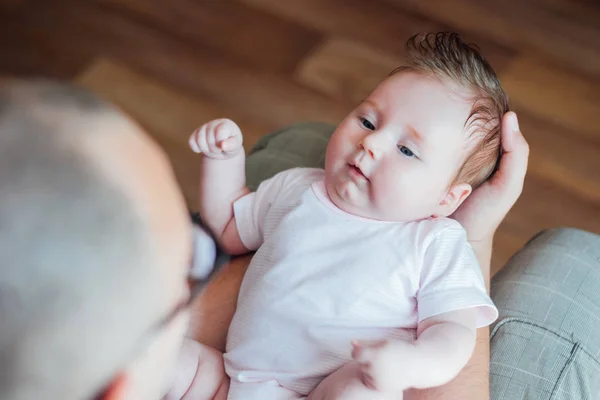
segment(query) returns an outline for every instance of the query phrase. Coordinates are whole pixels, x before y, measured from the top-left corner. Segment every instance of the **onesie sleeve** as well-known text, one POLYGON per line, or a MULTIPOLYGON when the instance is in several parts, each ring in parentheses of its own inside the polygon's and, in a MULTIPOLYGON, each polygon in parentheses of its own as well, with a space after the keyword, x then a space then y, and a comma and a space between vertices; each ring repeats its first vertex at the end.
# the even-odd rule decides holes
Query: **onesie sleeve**
POLYGON ((295 197, 315 181, 323 178, 324 171, 320 169, 304 168, 293 168, 281 172, 261 183, 257 190, 237 200, 233 205, 236 224, 242 243, 250 250, 257 250, 265 240, 265 221, 271 221, 267 225, 272 227, 282 217, 284 213, 270 214, 273 209, 287 205, 294 201, 295 197))
POLYGON ((262 244, 264 239, 263 232, 263 222, 282 188, 287 171, 284 171, 262 182, 255 192, 250 193, 237 200, 233 205, 237 228, 242 242, 249 250, 257 250, 262 244))
POLYGON ((498 312, 487 292, 480 268, 474 252, 467 239, 465 230, 456 221, 452 222, 436 232, 425 250, 423 260, 417 297, 418 319, 419 323, 425 319, 448 312, 472 308, 476 308, 476 313, 477 328, 486 326, 494 322, 498 316, 498 312))

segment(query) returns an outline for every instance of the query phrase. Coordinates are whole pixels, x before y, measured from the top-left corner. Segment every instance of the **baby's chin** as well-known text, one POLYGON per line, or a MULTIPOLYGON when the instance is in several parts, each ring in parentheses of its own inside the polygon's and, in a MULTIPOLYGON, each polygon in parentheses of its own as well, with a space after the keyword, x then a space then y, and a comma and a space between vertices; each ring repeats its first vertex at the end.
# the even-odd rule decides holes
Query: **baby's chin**
POLYGON ((345 182, 339 182, 331 184, 326 183, 327 194, 329 198, 336 207, 349 214, 366 219, 380 220, 372 210, 371 205, 369 201, 368 194, 355 185, 350 181, 345 182))
POLYGON ((350 179, 326 176, 325 183, 327 193, 329 198, 336 207, 345 212, 352 215, 367 219, 390 222, 408 222, 420 220, 428 218, 428 215, 422 216, 424 210, 420 209, 420 205, 406 205, 401 211, 397 206, 390 209, 372 203, 368 188, 361 185, 350 179))
POLYGON ((326 185, 328 196, 334 205, 341 210, 349 214, 359 217, 371 220, 402 223, 421 220, 429 218, 428 216, 407 215, 407 213, 398 214, 398 209, 390 210, 380 210, 375 208, 368 200, 360 196, 361 192, 353 190, 352 186, 342 185, 336 187, 336 185, 326 185))
POLYGON ((340 209, 348 213, 357 215, 364 216, 366 209, 366 203, 364 194, 350 181, 340 182, 336 182, 330 183, 326 178, 326 187, 327 193, 331 201, 340 209))

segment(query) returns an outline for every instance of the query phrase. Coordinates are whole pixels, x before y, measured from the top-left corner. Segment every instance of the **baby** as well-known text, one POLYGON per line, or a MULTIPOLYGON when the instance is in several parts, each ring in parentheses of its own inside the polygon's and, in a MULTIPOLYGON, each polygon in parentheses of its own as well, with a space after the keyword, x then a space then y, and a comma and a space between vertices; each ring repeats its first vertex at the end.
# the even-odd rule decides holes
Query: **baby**
POLYGON ((189 141, 193 150, 203 154, 199 211, 226 251, 236 254, 257 250, 241 285, 237 309, 228 334, 224 365, 231 380, 228 399, 304 399, 324 378, 348 363, 355 363, 358 373, 347 382, 343 399, 400 399, 406 388, 426 388, 444 384, 457 375, 469 359, 475 344, 476 329, 493 323, 498 313, 487 293, 475 255, 460 224, 449 217, 471 193, 493 173, 500 154, 500 122, 509 104, 493 70, 477 51, 451 32, 412 37, 408 43, 408 66, 397 69, 339 124, 327 147, 325 169, 299 168, 285 171, 262 183, 254 194, 245 187, 245 160, 240 129, 229 119, 211 121, 194 132, 189 141))

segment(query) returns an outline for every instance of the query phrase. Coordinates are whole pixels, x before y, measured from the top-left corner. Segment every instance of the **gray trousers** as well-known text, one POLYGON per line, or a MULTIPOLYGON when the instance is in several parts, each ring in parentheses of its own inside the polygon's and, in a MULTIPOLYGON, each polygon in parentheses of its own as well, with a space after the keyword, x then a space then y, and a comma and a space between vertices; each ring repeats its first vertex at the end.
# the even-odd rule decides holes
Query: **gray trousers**
MULTIPOLYGON (((500 312, 500 317, 492 327, 491 340, 490 388, 492 400, 577 400, 600 399, 600 236, 573 229, 557 229, 542 232, 535 237, 507 263, 505 267, 493 278, 491 288, 492 297, 500 312)), ((294 167, 323 167, 326 144, 335 127, 318 123, 302 123, 287 127, 264 137, 257 143, 247 161, 247 185, 254 190, 261 181, 283 170, 294 167)))
POLYGON ((493 279, 491 289, 493 299, 500 311, 500 317, 491 329, 491 398, 515 400, 545 399, 600 399, 600 236, 573 229, 556 229, 542 232, 521 249, 493 279))

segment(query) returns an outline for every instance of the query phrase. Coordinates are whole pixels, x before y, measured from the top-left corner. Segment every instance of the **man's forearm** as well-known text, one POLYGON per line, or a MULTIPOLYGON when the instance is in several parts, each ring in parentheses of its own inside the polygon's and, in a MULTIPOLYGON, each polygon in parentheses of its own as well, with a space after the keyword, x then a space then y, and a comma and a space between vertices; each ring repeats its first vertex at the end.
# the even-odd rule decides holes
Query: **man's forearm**
MULTIPOLYGON (((475 348, 471 357, 467 364, 455 379, 444 385, 434 388, 423 390, 411 390, 406 392, 405 400, 453 400, 457 399, 466 400, 484 400, 489 399, 489 361, 490 357, 489 340, 489 327, 478 329, 475 348)), ((489 292, 490 271, 492 239, 471 243, 481 267, 486 286, 489 292)))
POLYGON ((242 196, 249 192, 245 184, 245 156, 242 150, 237 155, 229 159, 217 160, 203 156, 202 161, 201 176, 200 181, 199 208, 200 214, 203 220, 216 236, 220 237, 233 217, 233 203, 242 196))
POLYGON ((483 277, 488 293, 490 289, 490 273, 492 252, 493 242, 493 237, 491 237, 480 241, 471 241, 470 243, 472 246, 476 255, 478 261, 481 267, 483 277))

